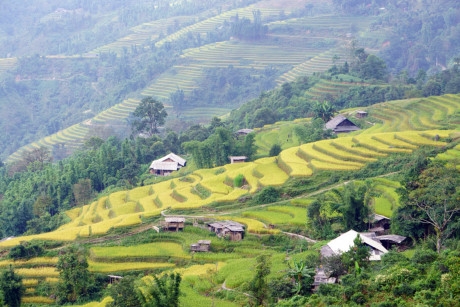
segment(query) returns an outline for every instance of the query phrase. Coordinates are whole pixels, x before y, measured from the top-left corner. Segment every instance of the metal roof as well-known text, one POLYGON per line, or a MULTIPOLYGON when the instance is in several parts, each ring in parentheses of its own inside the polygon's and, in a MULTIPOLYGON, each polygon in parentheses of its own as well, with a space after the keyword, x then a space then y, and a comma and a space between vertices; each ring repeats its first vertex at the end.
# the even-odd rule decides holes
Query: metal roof
POLYGON ((177 155, 173 153, 169 153, 169 154, 159 159, 155 160, 151 163, 150 168, 156 169, 171 170, 178 170, 180 165, 181 166, 185 166, 186 162, 186 160, 177 155), (173 160, 171 161, 166 161, 168 160, 173 160), (172 168, 175 166, 175 168, 173 169, 172 168), (163 168, 166 167, 168 168, 163 168))
POLYGON ((349 231, 336 238, 332 240, 327 244, 330 248, 335 254, 341 254, 350 250, 350 248, 354 246, 354 241, 359 234, 362 242, 383 253, 387 253, 388 251, 381 243, 365 235, 359 233, 353 230, 349 230, 349 231))

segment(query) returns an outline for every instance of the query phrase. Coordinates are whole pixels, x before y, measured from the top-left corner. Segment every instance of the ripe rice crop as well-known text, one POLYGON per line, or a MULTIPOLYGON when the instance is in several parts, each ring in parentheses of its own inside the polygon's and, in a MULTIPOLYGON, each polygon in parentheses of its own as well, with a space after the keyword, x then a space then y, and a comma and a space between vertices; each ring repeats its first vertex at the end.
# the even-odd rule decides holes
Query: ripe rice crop
POLYGON ((221 252, 223 253, 196 253, 193 257, 193 259, 207 262, 226 261, 230 259, 239 259, 240 257, 241 256, 236 253, 227 253, 221 252))
POLYGON ((125 214, 135 213, 136 211, 136 202, 135 202, 129 201, 131 202, 124 203, 120 205, 114 205, 112 206, 112 210, 115 214, 116 216, 127 215, 125 214))
POLYGON ((338 159, 329 155, 327 155, 322 152, 316 150, 315 147, 316 142, 312 143, 305 144, 299 147, 298 155, 305 159, 305 158, 316 167, 318 168, 318 165, 324 166, 328 169, 334 169, 335 164, 342 167, 338 169, 354 169, 362 167, 363 163, 353 162, 338 159))
POLYGON ((135 201, 142 198, 150 195, 150 192, 151 186, 142 186, 144 187, 140 187, 130 190, 128 193, 127 199, 131 201, 135 201))
POLYGON ((181 245, 176 243, 168 242, 154 242, 156 243, 151 243, 133 246, 129 246, 125 247, 121 246, 105 247, 95 247, 91 248, 91 257, 94 259, 100 258, 116 260, 117 259, 121 259, 127 257, 145 258, 164 257, 174 257, 186 259, 190 259, 190 255, 184 252, 181 245))
POLYGON ((74 307, 106 307, 107 305, 108 304, 113 301, 113 298, 109 296, 107 297, 106 297, 100 302, 92 302, 82 305, 71 305, 74 307))
POLYGON ((268 159, 259 159, 263 161, 256 160, 255 170, 264 176, 258 180, 262 186, 276 186, 281 185, 285 183, 289 177, 283 170, 279 168, 275 161, 275 156, 268 159))
POLYGON ((16 268, 15 271, 18 275, 26 277, 57 277, 60 275, 59 274, 55 267, 36 267, 34 268, 16 268))
POLYGON ((120 272, 124 271, 137 270, 157 269, 164 268, 170 268, 175 266, 175 264, 171 263, 146 262, 109 262, 111 263, 95 262, 90 260, 88 262, 89 266, 89 270, 92 272, 106 273, 115 272, 120 272))
POLYGON ((371 158, 376 157, 382 157, 387 155, 383 153, 379 153, 378 151, 364 147, 358 145, 357 143, 353 142, 353 138, 351 137, 345 137, 341 138, 335 139, 331 141, 331 144, 341 150, 343 150, 359 156, 367 157, 371 158))
POLYGON ((413 131, 406 131, 406 132, 395 134, 395 138, 396 138, 405 142, 420 146, 424 145, 437 146, 445 146, 446 144, 445 142, 441 141, 436 141, 433 139, 431 139, 421 136, 419 132, 413 131))
POLYGON ((46 277, 45 280, 46 282, 51 283, 57 283, 59 280, 59 278, 53 277, 46 277))
POLYGON ((291 170, 289 174, 291 176, 311 176, 313 172, 311 168, 308 166, 306 161, 297 155, 298 147, 295 147, 285 150, 280 153, 279 158, 281 160, 289 166, 291 170))
POLYGON ((120 192, 115 192, 110 194, 109 196, 109 200, 110 204, 112 207, 121 206, 126 203, 127 199, 127 191, 118 191, 120 192))
POLYGON ((55 303, 55 300, 48 298, 50 297, 36 296, 24 296, 21 300, 22 303, 31 304, 51 304, 55 303))
POLYGON ((92 233, 94 235, 98 235, 107 233, 113 226, 122 220, 122 217, 118 217, 116 218, 107 220, 97 223, 91 225, 92 233))
MULTIPOLYGON (((374 135, 366 135, 362 134, 354 138, 359 146, 383 153, 389 154, 390 153, 410 153, 413 151, 409 149, 396 148, 380 142, 373 138, 374 135)), ((390 134, 387 133, 383 134, 379 134, 376 136, 380 136, 386 140, 390 143, 394 137, 390 134)))
POLYGON ((75 207, 77 208, 74 208, 70 210, 68 210, 65 212, 68 217, 72 220, 75 220, 79 215, 81 211, 81 208, 79 207, 75 207))
POLYGON ((224 174, 210 176, 208 177, 204 177, 202 181, 201 180, 201 185, 213 193, 226 194, 230 193, 232 191, 232 187, 229 186, 224 183, 225 181, 226 173, 222 173, 224 174))
POLYGON ((142 223, 141 218, 142 217, 138 214, 133 214, 129 215, 126 215, 122 216, 122 220, 114 225, 114 228, 124 227, 141 224, 142 223))
POLYGON ((22 283, 25 287, 37 286, 38 284, 38 279, 24 279, 23 278, 22 283))
POLYGON ((239 199, 242 196, 249 193, 248 192, 246 189, 236 188, 226 195, 220 196, 214 200, 220 202, 235 201, 239 199))

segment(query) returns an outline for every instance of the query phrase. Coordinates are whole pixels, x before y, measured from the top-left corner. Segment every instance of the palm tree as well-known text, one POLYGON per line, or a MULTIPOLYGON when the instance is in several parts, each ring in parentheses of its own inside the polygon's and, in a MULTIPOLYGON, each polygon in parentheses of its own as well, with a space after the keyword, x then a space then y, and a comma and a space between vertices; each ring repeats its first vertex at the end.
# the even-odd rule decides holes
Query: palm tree
POLYGON ((293 262, 293 266, 289 265, 289 269, 287 275, 293 279, 295 287, 294 290, 297 295, 306 293, 310 288, 313 282, 313 278, 315 274, 315 268, 308 268, 302 260, 298 262, 294 260, 293 262))
POLYGON ((314 117, 316 118, 320 118, 325 122, 329 121, 334 115, 336 111, 334 107, 328 102, 322 102, 324 103, 317 102, 313 105, 313 109, 314 117))

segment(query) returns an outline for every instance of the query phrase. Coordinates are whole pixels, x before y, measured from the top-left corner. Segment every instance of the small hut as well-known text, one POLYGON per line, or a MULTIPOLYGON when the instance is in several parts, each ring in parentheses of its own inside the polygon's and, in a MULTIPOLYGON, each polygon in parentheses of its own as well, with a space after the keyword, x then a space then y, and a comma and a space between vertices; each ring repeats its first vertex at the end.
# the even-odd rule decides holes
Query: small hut
POLYGON ((378 235, 382 235, 387 234, 390 228, 390 219, 382 215, 376 214, 375 213, 372 221, 371 226, 368 231, 370 232, 374 232, 378 235))
POLYGON ((334 277, 328 277, 326 274, 325 270, 322 268, 318 268, 317 270, 316 268, 316 273, 314 277, 314 281, 312 285, 313 291, 317 291, 320 285, 323 284, 335 284, 337 279, 334 277))
POLYGON ((238 163, 246 162, 247 158, 246 156, 229 156, 229 157, 231 164, 238 163))
POLYGON ((181 217, 166 217, 164 223, 163 229, 169 231, 176 231, 183 230, 185 223, 185 218, 181 217))
POLYGON ((358 118, 362 118, 367 117, 368 113, 367 112, 362 110, 358 110, 356 113, 356 117, 358 118))
POLYGON ((109 279, 109 284, 113 284, 118 282, 123 278, 122 276, 112 275, 108 275, 109 279))
POLYGON ((237 133, 235 133, 237 137, 241 136, 245 136, 254 131, 253 129, 249 129, 245 128, 246 129, 241 129, 237 131, 235 132, 237 133))
POLYGON ((209 240, 199 240, 198 242, 191 245, 190 250, 190 251, 197 252, 209 252, 211 241, 209 240))

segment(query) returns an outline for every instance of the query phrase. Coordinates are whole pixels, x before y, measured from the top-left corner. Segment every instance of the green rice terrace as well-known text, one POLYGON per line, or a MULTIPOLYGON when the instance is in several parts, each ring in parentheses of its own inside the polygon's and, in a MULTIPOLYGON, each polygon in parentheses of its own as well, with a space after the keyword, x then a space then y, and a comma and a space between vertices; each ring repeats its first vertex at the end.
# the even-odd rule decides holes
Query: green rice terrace
MULTIPOLYGON (((265 157, 252 162, 227 165, 211 169, 200 169, 187 173, 182 170, 172 178, 129 190, 118 191, 102 197, 84 206, 67 211, 70 222, 52 232, 13 238, 0 243, 0 249, 6 250, 23 242, 38 239, 58 245, 74 242, 89 244, 89 270, 94 273, 123 275, 127 272, 159 272, 172 269, 182 274, 181 291, 187 295, 181 298, 181 307, 193 302, 194 306, 206 306, 211 304, 211 298, 203 294, 216 283, 232 290, 252 280, 252 272, 247 269, 255 265, 255 257, 263 253, 270 253, 272 262, 271 277, 281 276, 286 268, 286 260, 303 259, 307 254, 316 253, 322 242, 307 246, 307 241, 302 241, 286 254, 267 247, 261 248, 259 240, 263 234, 279 235, 284 231, 305 226, 307 208, 319 194, 327 194, 329 189, 342 187, 343 182, 325 189, 275 203, 248 207, 241 206, 239 200, 269 186, 282 186, 291 178, 306 178, 324 171, 350 171, 359 170, 369 163, 394 153, 409 154, 421 146, 446 146, 449 139, 459 138, 459 120, 460 95, 444 95, 446 96, 386 102, 366 108, 371 128, 335 138, 300 145, 293 132, 293 127, 309 120, 307 119, 279 123, 257 129, 257 144, 262 148, 261 155, 272 145, 288 137, 282 152, 276 157, 265 157), (217 237, 206 229, 206 223, 215 220, 233 220, 245 225, 247 234, 243 241, 229 243, 217 237), (153 226, 161 227, 162 214, 175 215, 186 217, 186 226, 183 232, 155 232, 153 226), (189 245, 203 239, 210 240, 212 248, 210 253, 190 253, 189 245), (245 184, 241 187, 233 186, 234 178, 243 175, 245 184), (211 273, 216 275, 213 282, 205 277, 211 273), (225 251, 231 244, 232 252, 225 251)), ((27 290, 23 303, 53 304, 53 299, 36 294, 36 287, 44 282, 51 284, 58 282, 57 256, 49 256, 16 261, 0 259, 0 268, 7 268, 11 263, 23 278, 27 290)), ((399 197, 396 191, 400 184, 388 177, 372 178, 375 195, 373 205, 376 213, 389 217, 399 205, 399 197)), ((447 161, 458 161, 460 150, 458 145, 435 157, 447 161)), ((222 295, 213 302, 219 306, 241 306, 222 295)), ((106 297, 103 301, 91 303, 83 306, 105 306, 112 298, 106 297)))
MULTIPOLYGON (((61 60, 76 61, 80 58, 95 58, 102 53, 112 52, 119 56, 135 47, 146 49, 160 46, 167 42, 174 42, 187 35, 200 35, 204 37, 236 16, 254 20, 254 11, 260 11, 262 21, 268 28, 267 38, 254 42, 231 38, 230 40, 207 44, 199 47, 182 50, 178 61, 157 76, 143 89, 120 102, 113 102, 113 106, 91 118, 24 146, 8 157, 7 162, 15 161, 26 151, 42 146, 50 148, 60 146, 71 152, 80 146, 85 138, 99 127, 125 125, 127 117, 135 108, 143 96, 152 96, 161 101, 168 107, 171 115, 188 121, 205 122, 214 116, 223 116, 239 106, 235 105, 214 105, 194 106, 178 111, 170 105, 170 95, 179 90, 183 90, 186 97, 199 87, 207 69, 228 68, 251 70, 251 75, 260 75, 265 69, 276 68, 278 75, 274 81, 274 85, 278 86, 302 76, 325 71, 334 63, 341 64, 347 60, 349 53, 350 32, 359 37, 370 31, 369 25, 374 21, 375 17, 346 17, 333 15, 330 1, 309 1, 315 8, 315 16, 296 18, 287 18, 288 15, 304 8, 306 4, 302 1, 284 1, 282 5, 273 0, 263 0, 247 6, 227 11, 224 7, 204 11, 196 16, 177 16, 140 24, 130 28, 129 34, 81 55, 57 55, 47 57, 61 60), (172 33, 166 34, 171 27, 176 28, 172 33)), ((342 81, 338 80, 328 81, 324 80, 313 88, 306 98, 315 99, 327 93, 338 94, 353 84, 348 80, 342 81)), ((11 69, 17 63, 15 58, 0 59, 0 71, 11 69)), ((56 12, 42 18, 49 19, 59 18, 56 12)), ((368 45, 376 51, 377 45, 368 45)))

